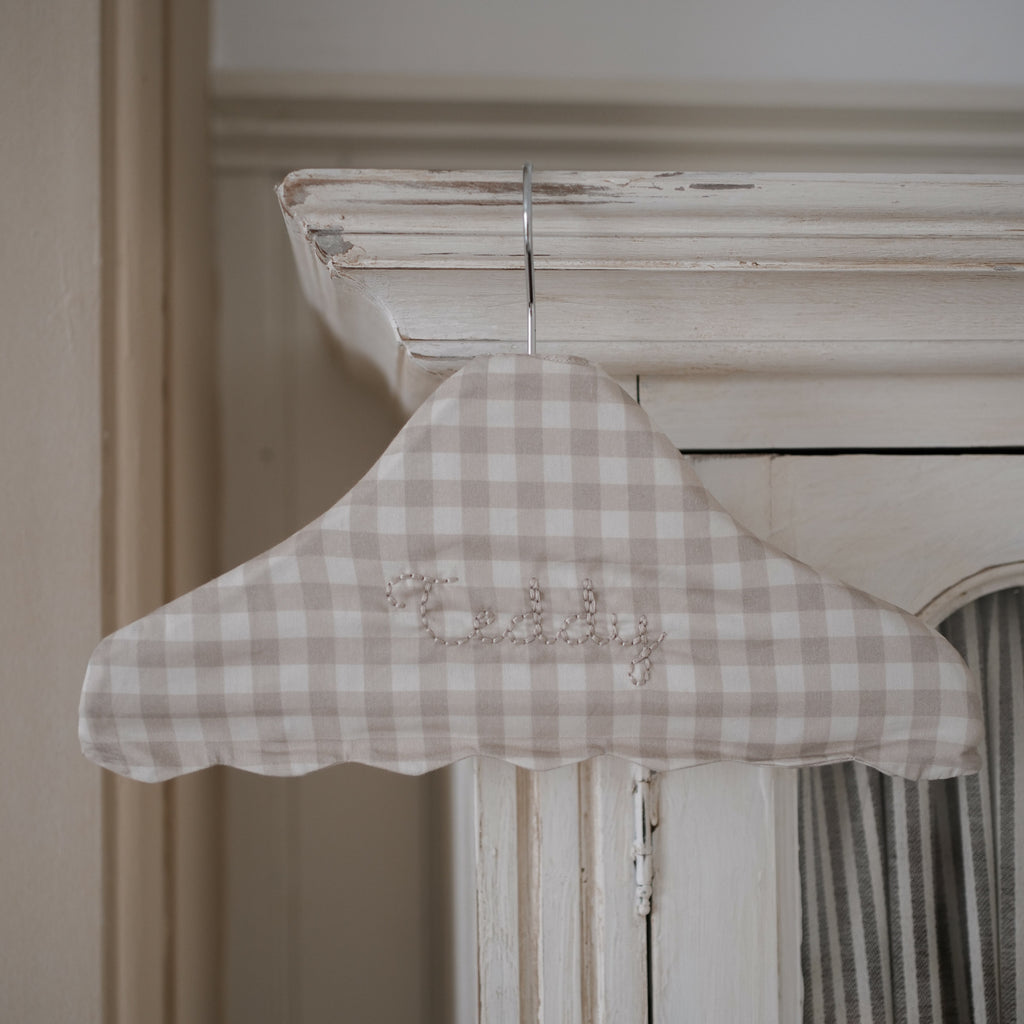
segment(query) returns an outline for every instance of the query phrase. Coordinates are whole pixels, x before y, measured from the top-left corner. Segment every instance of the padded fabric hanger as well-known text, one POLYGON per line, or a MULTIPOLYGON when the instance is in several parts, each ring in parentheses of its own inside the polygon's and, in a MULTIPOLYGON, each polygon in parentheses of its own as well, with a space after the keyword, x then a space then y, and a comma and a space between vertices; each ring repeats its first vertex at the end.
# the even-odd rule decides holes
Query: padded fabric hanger
POLYGON ((219 763, 266 774, 295 775, 347 760, 415 774, 479 753, 542 769, 609 753, 661 770, 721 759, 798 766, 854 759, 909 778, 941 778, 977 770, 982 732, 980 700, 969 672, 949 644, 915 617, 811 569, 758 539, 733 520, 704 489, 690 464, 613 380, 583 361, 515 355, 472 359, 416 412, 372 470, 335 506, 282 544, 103 640, 90 660, 81 702, 81 740, 85 753, 102 766, 136 779, 157 781, 219 763))

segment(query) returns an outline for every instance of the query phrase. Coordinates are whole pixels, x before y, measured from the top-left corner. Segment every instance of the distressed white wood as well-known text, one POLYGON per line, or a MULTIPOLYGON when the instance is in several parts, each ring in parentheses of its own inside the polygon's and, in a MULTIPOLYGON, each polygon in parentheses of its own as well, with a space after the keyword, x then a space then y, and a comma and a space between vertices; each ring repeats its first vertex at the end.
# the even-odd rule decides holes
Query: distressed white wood
POLYGON ((930 625, 935 627, 960 608, 982 597, 1003 589, 1021 585, 1024 581, 1024 561, 1012 561, 988 567, 958 582, 934 598, 918 612, 919 616, 930 625))
POLYGON ((490 759, 475 759, 476 785, 476 818, 477 944, 479 1024, 503 1024, 521 1019, 520 984, 519 861, 517 811, 517 770, 510 764, 490 759))
POLYGON ((580 805, 578 767, 572 765, 544 772, 517 771, 520 947, 520 1020, 541 1023, 554 1019, 570 1024, 582 1024, 581 950, 580 805))
MULTIPOLYGON (((774 271, 964 272, 1014 269, 1021 264, 1021 245, 1014 232, 1022 218, 1017 201, 1024 186, 1019 176, 930 175, 827 175, 767 173, 653 172, 620 173, 536 171, 533 184, 536 255, 548 271, 588 270, 745 271, 762 275, 774 271)), ((521 183, 520 171, 317 170, 292 172, 279 187, 279 199, 290 226, 314 248, 317 259, 336 275, 347 270, 522 270, 521 183)))
POLYGON ((633 837, 632 787, 637 767, 616 758, 600 757, 579 766, 583 907, 583 1020, 591 1024, 647 1024, 647 949, 646 920, 635 912, 631 845, 633 837))
POLYGON ((775 770, 736 764, 716 764, 657 776, 659 817, 655 837, 655 884, 651 936, 653 1020, 658 1024, 712 1021, 779 1022, 779 979, 775 837, 775 770))
POLYGON ((981 361, 989 366, 1003 366, 1003 372, 974 373, 970 361, 970 350, 985 350, 984 343, 946 348, 939 344, 922 343, 932 354, 920 358, 941 365, 947 355, 964 362, 963 371, 919 374, 905 372, 907 346, 890 343, 872 344, 879 372, 874 375, 833 375, 844 354, 829 358, 813 343, 802 347, 807 366, 801 373, 774 373, 768 367, 749 374, 725 373, 695 374, 686 379, 672 376, 642 376, 639 386, 642 406, 680 450, 770 450, 866 448, 877 449, 945 447, 950 448, 1017 446, 1024 444, 1024 380, 1015 368, 1024 345, 1014 342, 995 345, 981 361), (829 372, 824 375, 815 368, 815 360, 828 359, 829 372))
POLYGON ((592 1022, 647 1022, 646 929, 644 919, 635 913, 632 879, 632 783, 636 767, 610 757, 536 774, 488 760, 468 762, 475 777, 476 811, 455 841, 474 840, 472 907, 475 920, 477 996, 481 1020, 592 1022))
POLYGON ((767 538, 794 556, 915 613, 923 610, 940 594, 986 569, 1024 561, 1024 523, 1019 512, 1024 505, 1024 458, 1015 455, 907 456, 846 455, 827 457, 782 456, 771 459, 772 527, 767 538))
MULTIPOLYGON (((616 374, 762 374, 813 374, 820 380, 899 373, 1024 374, 1021 322, 1024 318, 1024 177, 583 172, 536 172, 533 186, 539 352, 582 354, 616 374)), ((449 373, 464 357, 522 346, 525 328, 519 172, 315 171, 290 174, 278 190, 307 295, 343 344, 354 345, 409 407, 420 401, 433 375, 449 373)))

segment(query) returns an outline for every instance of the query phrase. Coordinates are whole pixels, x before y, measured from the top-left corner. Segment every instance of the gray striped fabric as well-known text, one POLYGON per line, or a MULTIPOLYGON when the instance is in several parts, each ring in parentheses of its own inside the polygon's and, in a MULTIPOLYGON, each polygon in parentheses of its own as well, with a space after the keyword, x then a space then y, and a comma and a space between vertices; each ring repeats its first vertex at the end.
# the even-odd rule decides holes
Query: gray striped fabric
POLYGON ((813 1022, 849 1021, 1002 1024, 1024 1020, 1024 926, 1017 917, 1024 898, 1024 590, 1017 588, 984 597, 950 617, 941 629, 982 680, 987 734, 981 772, 975 776, 936 782, 906 782, 853 763, 803 770, 800 781, 800 862, 804 892, 803 937, 804 1021, 813 1022))

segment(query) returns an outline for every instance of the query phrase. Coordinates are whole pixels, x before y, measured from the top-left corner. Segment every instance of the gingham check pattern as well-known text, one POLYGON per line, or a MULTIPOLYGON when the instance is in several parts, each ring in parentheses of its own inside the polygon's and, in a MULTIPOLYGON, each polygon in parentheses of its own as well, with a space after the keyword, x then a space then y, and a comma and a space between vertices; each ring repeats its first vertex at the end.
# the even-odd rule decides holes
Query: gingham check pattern
POLYGON ((415 774, 479 753, 540 769, 609 753, 661 770, 721 760, 801 766, 854 759, 909 778, 939 778, 977 770, 982 728, 977 687, 948 642, 909 614, 835 581, 773 549, 740 527, 706 492, 689 464, 613 381, 586 363, 523 356, 476 358, 439 388, 413 417, 367 476, 328 512, 282 544, 103 640, 89 663, 81 704, 81 741, 86 754, 105 768, 151 782, 221 763, 270 775, 296 775, 347 760, 415 774))

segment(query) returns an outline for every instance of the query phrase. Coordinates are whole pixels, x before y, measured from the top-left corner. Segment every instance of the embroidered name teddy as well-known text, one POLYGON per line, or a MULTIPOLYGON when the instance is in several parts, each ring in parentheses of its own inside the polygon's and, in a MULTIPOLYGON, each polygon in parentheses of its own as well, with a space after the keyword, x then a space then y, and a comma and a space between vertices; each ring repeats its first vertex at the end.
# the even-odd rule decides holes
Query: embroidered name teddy
POLYGON ((463 636, 442 636, 430 622, 430 613, 439 607, 434 599, 436 588, 458 582, 458 577, 433 577, 413 572, 406 572, 385 581, 385 594, 389 603, 398 610, 407 606, 394 595, 395 587, 402 585, 417 586, 419 590, 419 619, 422 630, 437 644, 456 647, 469 643, 497 644, 506 641, 513 645, 564 643, 573 646, 591 643, 600 646, 616 644, 631 651, 629 679, 634 686, 642 686, 650 679, 651 657, 665 639, 665 632, 653 638, 648 629, 648 621, 645 615, 637 616, 637 633, 630 638, 619 635, 616 614, 608 614, 608 633, 600 633, 597 627, 597 600, 592 579, 583 579, 581 586, 582 610, 564 618, 560 627, 554 634, 547 633, 544 628, 542 595, 538 578, 529 579, 527 609, 513 616, 501 633, 485 632, 498 618, 490 608, 473 613, 471 631, 463 636))

